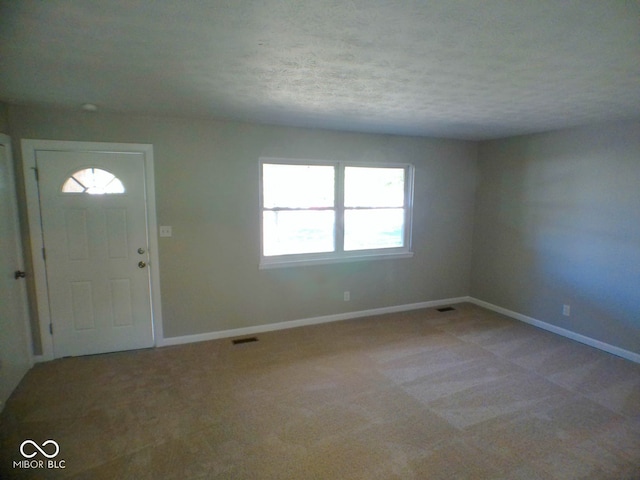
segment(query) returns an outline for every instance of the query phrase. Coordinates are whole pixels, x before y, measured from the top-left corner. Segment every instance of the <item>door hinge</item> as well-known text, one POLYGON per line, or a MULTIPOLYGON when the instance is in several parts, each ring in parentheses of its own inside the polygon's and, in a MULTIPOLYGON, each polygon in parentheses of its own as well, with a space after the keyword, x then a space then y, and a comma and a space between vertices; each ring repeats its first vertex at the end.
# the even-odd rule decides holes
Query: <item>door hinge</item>
POLYGON ((36 181, 37 182, 39 182, 39 171, 37 167, 32 167, 33 171, 34 169, 34 173, 36 181))
POLYGON ((42 254, 43 260, 47 261, 46 260, 46 252, 44 247, 42 247, 42 254))
POLYGON ((51 322, 49 325, 49 330, 51 335, 53 335, 53 326, 51 322))

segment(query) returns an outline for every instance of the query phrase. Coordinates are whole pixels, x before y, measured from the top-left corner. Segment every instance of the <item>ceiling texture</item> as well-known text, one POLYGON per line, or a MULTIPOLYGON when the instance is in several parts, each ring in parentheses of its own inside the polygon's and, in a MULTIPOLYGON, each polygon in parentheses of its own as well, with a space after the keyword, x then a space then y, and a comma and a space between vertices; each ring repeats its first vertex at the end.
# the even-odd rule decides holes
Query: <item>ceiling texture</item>
POLYGON ((0 0, 0 101, 13 104, 77 108, 89 101, 105 112, 224 118, 263 123, 366 132, 430 136, 476 140, 545 131, 603 121, 640 119, 640 0, 337 0, 0 0))

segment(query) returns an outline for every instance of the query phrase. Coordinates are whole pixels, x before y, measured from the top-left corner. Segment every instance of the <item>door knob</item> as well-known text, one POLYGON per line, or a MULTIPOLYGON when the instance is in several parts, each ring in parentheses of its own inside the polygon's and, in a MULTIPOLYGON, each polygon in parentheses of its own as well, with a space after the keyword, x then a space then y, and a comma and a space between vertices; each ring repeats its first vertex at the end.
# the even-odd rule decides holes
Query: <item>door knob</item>
POLYGON ((26 276, 26 272, 17 270, 19 271, 15 271, 14 276, 16 280, 20 278, 25 278, 26 276))
POLYGON ((143 261, 141 261, 138 263, 138 267, 141 268, 141 269, 146 267, 146 263, 143 261))

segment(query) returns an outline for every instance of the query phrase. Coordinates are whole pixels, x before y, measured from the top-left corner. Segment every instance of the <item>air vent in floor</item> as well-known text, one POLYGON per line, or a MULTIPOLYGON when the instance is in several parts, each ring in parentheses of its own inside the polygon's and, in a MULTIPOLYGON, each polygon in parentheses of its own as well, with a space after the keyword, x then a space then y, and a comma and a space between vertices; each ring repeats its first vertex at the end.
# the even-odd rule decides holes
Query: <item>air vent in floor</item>
POLYGON ((244 338, 232 340, 232 343, 235 345, 253 342, 257 342, 259 338, 255 337, 246 337, 248 338, 244 338))
POLYGON ((437 311, 442 312, 454 311, 456 309, 452 307, 441 307, 443 308, 438 308, 437 311))

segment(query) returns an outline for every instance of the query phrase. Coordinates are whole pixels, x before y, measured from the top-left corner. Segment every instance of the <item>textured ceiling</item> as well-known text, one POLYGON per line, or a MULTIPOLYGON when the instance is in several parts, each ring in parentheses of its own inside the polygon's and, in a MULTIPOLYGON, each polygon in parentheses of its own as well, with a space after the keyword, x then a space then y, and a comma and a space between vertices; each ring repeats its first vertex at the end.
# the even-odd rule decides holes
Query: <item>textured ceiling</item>
POLYGON ((493 138, 611 120, 640 118, 640 0, 443 0, 439 1, 285 0, 57 0, 35 1, 11 0, 0 2, 0 101, 78 108, 85 102, 95 103, 103 111, 190 116, 214 116, 276 124, 309 126, 345 130, 474 139, 493 138))

